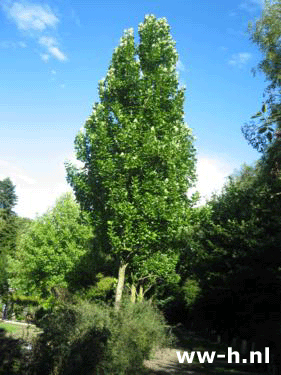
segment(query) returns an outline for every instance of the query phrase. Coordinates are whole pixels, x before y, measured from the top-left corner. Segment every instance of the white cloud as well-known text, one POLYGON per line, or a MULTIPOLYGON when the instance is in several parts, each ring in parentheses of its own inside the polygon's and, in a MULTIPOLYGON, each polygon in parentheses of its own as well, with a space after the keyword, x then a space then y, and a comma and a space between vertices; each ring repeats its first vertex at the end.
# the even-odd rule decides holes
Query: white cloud
POLYGON ((59 22, 59 20, 49 7, 41 5, 24 3, 20 2, 15 2, 10 6, 5 4, 4 9, 8 15, 17 25, 18 29, 26 31, 42 31, 48 28, 52 28, 56 27, 59 22))
POLYGON ((18 45, 22 48, 26 48, 27 46, 28 45, 24 42, 18 42, 18 45))
POLYGON ((39 43, 43 46, 48 47, 48 48, 53 46, 56 45, 57 45, 57 40, 53 37, 47 36, 43 36, 39 38, 39 43))
POLYGON ((18 48, 18 47, 22 48, 26 48, 27 46, 25 42, 19 41, 21 42, 7 41, 0 41, 0 48, 18 48))
MULTIPOLYGON (((57 39, 51 35, 53 31, 59 23, 59 19, 51 9, 49 6, 25 2, 21 0, 14 2, 8 0, 4 0, 4 4, 2 7, 6 13, 7 17, 12 20, 20 31, 25 32, 25 35, 37 40, 37 41, 46 51, 40 54, 41 59, 46 62, 52 57, 60 61, 66 61, 67 57, 64 52, 60 49, 57 39), (47 32, 48 36, 42 34, 47 32)), ((18 44, 23 48, 26 47, 25 43, 18 44)))
POLYGON ((0 47, 3 48, 14 48, 16 47, 16 43, 11 41, 1 41, 0 43, 0 47))
POLYGON ((177 71, 178 70, 184 72, 185 70, 185 66, 181 60, 179 59, 176 64, 177 71))
MULTIPOLYGON (((70 153, 66 159, 66 162, 69 162, 78 168, 82 168, 84 167, 84 163, 77 159, 75 154, 73 151, 71 154, 70 153)), ((80 132, 84 132, 85 130, 83 125, 80 129, 80 132)))
POLYGON ((39 38, 39 44, 47 48, 48 53, 57 59, 61 61, 66 61, 67 59, 66 55, 58 48, 58 43, 55 37, 43 36, 39 38))
POLYGON ((23 182, 29 185, 32 185, 36 183, 36 180, 27 175, 23 168, 17 166, 4 160, 0 160, 0 165, 1 169, 0 178, 1 179, 8 177, 10 177, 13 183, 18 182, 23 182))
POLYGON ((48 62, 50 58, 50 55, 46 54, 40 54, 41 59, 45 62, 48 62))
POLYGON ((243 10, 247 12, 251 13, 255 12, 259 10, 263 7, 264 3, 264 0, 243 0, 243 2, 239 5, 239 9, 243 10))
POLYGON ((15 207, 15 212, 20 216, 24 217, 35 218, 36 214, 41 215, 46 212, 48 208, 54 206, 56 199, 60 197, 64 193, 71 190, 70 186, 67 183, 65 177, 65 168, 63 162, 58 161, 57 168, 54 173, 59 177, 54 178, 40 179, 42 178, 35 179, 25 169, 18 165, 4 160, 0 160, 0 180, 9 177, 15 186, 15 191, 18 198, 17 204, 15 207))
POLYGON ((203 157, 198 157, 197 166, 197 174, 198 178, 196 187, 192 191, 193 194, 195 191, 199 191, 201 197, 200 204, 204 204, 209 198, 211 198, 212 193, 217 192, 219 193, 226 182, 226 178, 233 172, 233 164, 224 160, 212 158, 212 157, 205 156, 203 157))
POLYGON ((246 52, 240 52, 242 53, 233 54, 231 58, 228 62, 229 65, 236 66, 239 68, 242 68, 252 57, 252 55, 250 53, 246 52))
POLYGON ((80 27, 81 26, 81 22, 78 16, 74 10, 73 8, 71 11, 71 16, 75 24, 80 27))
POLYGON ((57 59, 61 61, 66 61, 67 59, 66 55, 57 47, 53 46, 52 48, 51 46, 48 50, 50 53, 51 54, 57 59))
POLYGON ((56 201, 60 196, 66 192, 71 190, 70 186, 66 183, 56 183, 46 187, 41 185, 32 188, 16 184, 16 193, 18 196, 18 204, 15 208, 16 213, 20 216, 27 217, 34 219, 37 215, 41 215, 45 213, 48 209, 54 206, 56 201))

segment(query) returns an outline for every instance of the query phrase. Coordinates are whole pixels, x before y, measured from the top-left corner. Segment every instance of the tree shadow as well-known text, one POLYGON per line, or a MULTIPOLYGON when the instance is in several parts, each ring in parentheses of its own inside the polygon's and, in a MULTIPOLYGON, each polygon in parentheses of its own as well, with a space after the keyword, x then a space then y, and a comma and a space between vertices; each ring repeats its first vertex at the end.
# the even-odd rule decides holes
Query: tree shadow
POLYGON ((25 371, 25 363, 28 361, 25 361, 25 355, 23 347, 23 340, 15 339, 7 335, 6 329, 0 328, 0 375, 22 375, 25 371))

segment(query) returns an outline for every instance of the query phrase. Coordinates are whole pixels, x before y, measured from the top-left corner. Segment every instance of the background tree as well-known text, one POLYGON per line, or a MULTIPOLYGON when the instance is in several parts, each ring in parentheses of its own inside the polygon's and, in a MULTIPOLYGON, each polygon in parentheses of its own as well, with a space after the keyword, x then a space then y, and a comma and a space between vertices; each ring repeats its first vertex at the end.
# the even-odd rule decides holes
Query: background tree
POLYGON ((28 230, 20 236, 18 243, 16 255, 9 257, 9 274, 11 286, 21 293, 27 295, 35 295, 45 298, 49 297, 52 289, 59 288, 65 288, 68 286, 67 277, 81 257, 86 253, 92 236, 92 230, 86 214, 82 214, 79 206, 74 200, 71 194, 68 193, 61 197, 57 202, 54 208, 32 222, 28 230))
POLYGON ((264 73, 269 84, 264 94, 265 98, 264 102, 260 111, 253 116, 251 122, 242 128, 244 135, 250 144, 259 151, 265 151, 269 144, 277 137, 281 137, 281 119, 280 102, 281 98, 280 94, 281 82, 281 68, 280 64, 281 56, 281 25, 280 21, 281 11, 281 0, 272 2, 268 1, 265 2, 261 17, 254 23, 249 23, 249 30, 251 39, 259 48, 264 57, 258 66, 258 70, 264 73))
POLYGON ((17 197, 15 191, 15 187, 10 179, 6 178, 0 182, 0 295, 7 291, 8 287, 7 270, 7 258, 8 254, 12 254, 14 252, 16 243, 16 236, 17 228, 16 215, 13 211, 14 206, 16 205, 17 197))
MULTIPOLYGON (((240 173, 230 177, 221 194, 215 195, 208 203, 210 214, 202 218, 199 231, 194 232, 193 246, 196 250, 196 257, 192 251, 187 252, 186 266, 185 270, 188 277, 197 279, 202 292, 198 307, 206 318, 209 310, 215 313, 213 324, 219 329, 233 332, 236 328, 236 335, 251 335, 253 331, 264 337, 265 326, 270 324, 271 319, 271 313, 280 313, 279 301, 281 294, 280 274, 281 264, 280 242, 281 238, 281 227, 280 212, 281 206, 280 191, 280 172, 278 178, 269 173, 268 154, 275 143, 268 148, 264 158, 259 161, 255 167, 244 167, 240 173), (229 312, 226 318, 225 310, 229 312)), ((276 323, 272 322, 271 331, 268 331, 268 339, 274 330, 277 331, 276 323)))
POLYGON ((178 57, 167 21, 150 15, 139 26, 139 45, 135 44, 133 30, 125 31, 119 46, 115 50, 105 79, 99 82, 99 90, 100 102, 94 105, 93 113, 86 122, 84 130, 77 135, 75 142, 77 159, 84 163, 82 170, 67 164, 68 179, 83 209, 91 213, 98 244, 103 252, 112 254, 120 268, 116 293, 116 308, 120 304, 126 268, 128 264, 132 274, 136 273, 136 257, 142 263, 156 254, 174 257, 177 247, 177 238, 188 217, 188 210, 191 204, 186 194, 195 179, 195 153, 191 131, 184 123, 184 89, 179 87, 176 65, 178 57))

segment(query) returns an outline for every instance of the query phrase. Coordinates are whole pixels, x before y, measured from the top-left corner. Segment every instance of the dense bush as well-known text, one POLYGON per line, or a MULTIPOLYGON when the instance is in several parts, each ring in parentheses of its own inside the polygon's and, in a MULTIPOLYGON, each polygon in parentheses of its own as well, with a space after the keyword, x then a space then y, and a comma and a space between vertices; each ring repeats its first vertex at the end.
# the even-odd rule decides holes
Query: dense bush
POLYGON ((153 349, 164 344, 166 338, 164 321, 160 313, 147 303, 124 305, 117 313, 113 308, 103 304, 95 304, 82 301, 75 305, 63 305, 51 312, 47 313, 39 320, 39 326, 43 329, 43 333, 39 335, 34 345, 29 374, 36 375, 74 375, 82 373, 86 375, 126 375, 140 374, 143 360, 148 358, 153 349))
POLYGON ((107 371, 104 372, 111 375, 139 374, 144 359, 148 359, 153 349, 164 344, 166 339, 164 320, 160 314, 151 306, 146 302, 141 303, 125 305, 118 314, 113 314, 113 319, 111 320, 110 335, 108 341, 104 367, 107 371))

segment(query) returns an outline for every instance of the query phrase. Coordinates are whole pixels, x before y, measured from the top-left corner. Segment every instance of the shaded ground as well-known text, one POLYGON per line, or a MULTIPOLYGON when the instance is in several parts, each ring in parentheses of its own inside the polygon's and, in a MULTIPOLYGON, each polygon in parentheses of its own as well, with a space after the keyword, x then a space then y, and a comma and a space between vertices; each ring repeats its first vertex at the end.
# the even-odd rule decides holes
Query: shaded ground
POLYGON ((23 323, 7 321, 0 321, 0 375, 22 375, 26 374, 28 364, 27 360, 30 352, 31 347, 31 343, 33 339, 40 331, 37 327, 23 323))
POLYGON ((193 374, 196 375, 216 375, 266 375, 266 372, 256 369, 253 364, 228 364, 227 360, 217 359, 211 364, 207 363, 201 364, 196 360, 190 364, 180 364, 177 357, 176 351, 188 351, 215 351, 219 354, 225 354, 227 351, 226 346, 213 343, 196 335, 194 332, 187 331, 184 327, 177 327, 172 331, 175 337, 175 341, 171 348, 165 348, 156 352, 152 359, 144 362, 144 364, 147 370, 147 375, 168 375, 166 374, 183 375, 193 374))

